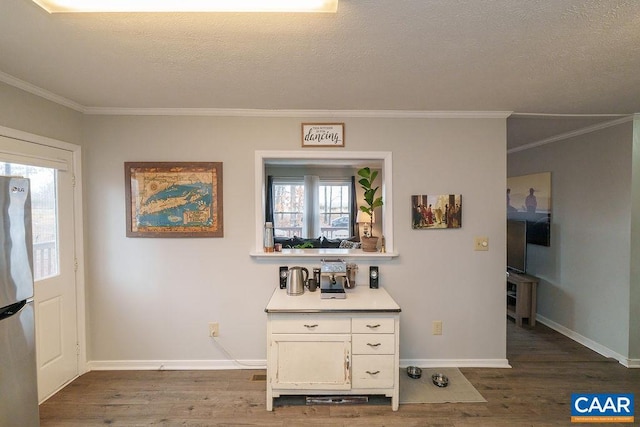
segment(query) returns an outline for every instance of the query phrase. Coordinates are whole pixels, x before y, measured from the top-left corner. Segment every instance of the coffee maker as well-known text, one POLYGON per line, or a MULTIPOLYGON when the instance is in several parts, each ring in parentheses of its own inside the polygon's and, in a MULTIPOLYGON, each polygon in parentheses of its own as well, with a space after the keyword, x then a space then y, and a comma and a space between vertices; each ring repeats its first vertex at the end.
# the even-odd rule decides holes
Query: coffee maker
POLYGON ((320 283, 321 299, 346 299, 345 286, 348 286, 347 265, 345 261, 341 259, 321 259, 320 283))

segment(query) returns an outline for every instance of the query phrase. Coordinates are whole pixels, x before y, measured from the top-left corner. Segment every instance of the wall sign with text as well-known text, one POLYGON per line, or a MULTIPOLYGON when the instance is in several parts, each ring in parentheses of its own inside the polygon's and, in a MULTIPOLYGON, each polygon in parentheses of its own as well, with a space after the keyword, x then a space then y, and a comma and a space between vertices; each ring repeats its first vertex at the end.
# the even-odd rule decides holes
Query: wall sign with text
POLYGON ((302 147, 311 147, 318 146, 325 147, 329 146, 338 147, 345 147, 344 136, 344 123, 302 123, 302 147))

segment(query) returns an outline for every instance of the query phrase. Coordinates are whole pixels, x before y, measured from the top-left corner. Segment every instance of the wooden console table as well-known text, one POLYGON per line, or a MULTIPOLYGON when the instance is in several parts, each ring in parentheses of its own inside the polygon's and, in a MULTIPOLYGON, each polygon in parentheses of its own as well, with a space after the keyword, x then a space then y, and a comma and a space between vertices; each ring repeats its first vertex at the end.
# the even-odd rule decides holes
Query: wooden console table
POLYGON ((522 326, 522 322, 523 318, 527 318, 530 326, 535 326, 537 306, 537 285, 540 279, 529 275, 510 272, 507 275, 507 315, 513 318, 518 326, 522 326))

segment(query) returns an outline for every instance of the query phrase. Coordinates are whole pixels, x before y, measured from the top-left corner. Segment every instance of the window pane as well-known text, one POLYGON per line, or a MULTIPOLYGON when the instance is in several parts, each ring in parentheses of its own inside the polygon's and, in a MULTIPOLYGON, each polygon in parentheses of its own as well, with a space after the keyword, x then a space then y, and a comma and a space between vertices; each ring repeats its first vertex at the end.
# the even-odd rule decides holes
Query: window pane
POLYGON ((320 207, 320 218, 322 235, 330 239, 343 238, 348 238, 350 234, 350 185, 341 183, 333 184, 322 183, 319 188, 320 199, 319 203, 320 207))
POLYGON ((302 236, 308 234, 314 238, 320 236, 331 239, 346 238, 350 237, 350 214, 351 204, 350 200, 351 184, 349 180, 339 179, 306 180, 302 177, 287 178, 279 177, 273 180, 273 204, 274 232, 276 237, 285 237, 302 236), (305 212, 305 191, 309 194, 317 194, 317 210, 313 212, 305 212), (317 191, 312 188, 305 189, 305 185, 314 185, 317 191))
POLYGON ((273 188, 273 192, 274 208, 273 212, 274 216, 274 235, 277 237, 286 237, 301 236, 304 223, 304 219, 303 215, 304 209, 304 185, 301 183, 274 183, 273 188))
POLYGON ((56 196, 57 192, 56 171, 55 169, 0 162, 0 174, 7 175, 22 176, 30 179, 32 211, 33 245, 34 279, 39 280, 59 274, 57 214, 56 196))

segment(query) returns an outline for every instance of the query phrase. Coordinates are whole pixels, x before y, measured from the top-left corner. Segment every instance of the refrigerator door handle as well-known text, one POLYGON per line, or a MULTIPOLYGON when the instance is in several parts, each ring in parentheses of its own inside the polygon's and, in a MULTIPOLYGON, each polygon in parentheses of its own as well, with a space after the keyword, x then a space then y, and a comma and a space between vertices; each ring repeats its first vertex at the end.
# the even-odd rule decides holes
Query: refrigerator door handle
POLYGON ((12 316, 19 312, 27 303, 29 301, 25 300, 20 302, 4 307, 0 309, 0 320, 2 320, 12 316))

